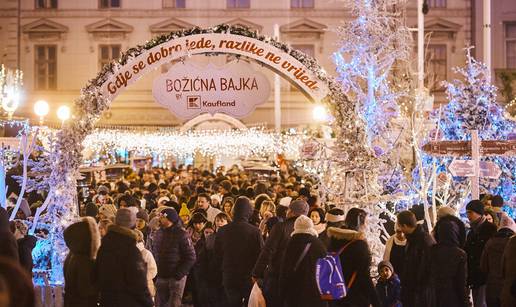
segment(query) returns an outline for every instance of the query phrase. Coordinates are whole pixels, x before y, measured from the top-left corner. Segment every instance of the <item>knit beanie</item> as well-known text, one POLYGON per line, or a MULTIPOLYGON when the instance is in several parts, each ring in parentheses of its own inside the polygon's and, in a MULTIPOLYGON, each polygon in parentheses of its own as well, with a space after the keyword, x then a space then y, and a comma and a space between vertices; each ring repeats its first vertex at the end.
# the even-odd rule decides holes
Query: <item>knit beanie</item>
POLYGON ((284 197, 280 199, 279 204, 280 206, 289 207, 290 203, 291 203, 292 199, 291 197, 284 197))
POLYGON ((383 260, 385 261, 381 261, 378 265, 378 271, 380 271, 383 267, 387 267, 392 271, 390 272, 395 273, 394 269, 392 265, 389 261, 383 260))
POLYGON ((309 210, 309 206, 307 202, 303 200, 296 200, 292 202, 291 202, 289 206, 290 211, 295 215, 299 216, 303 215, 307 215, 309 210))
POLYGON ((498 229, 506 228, 511 230, 516 233, 516 224, 514 220, 504 212, 502 212, 498 229))
POLYGON ((162 202, 165 203, 171 200, 170 199, 170 198, 166 196, 162 196, 164 197, 160 197, 157 202, 157 203, 159 206, 162 202))
POLYGON ((181 208, 179 212, 179 216, 181 217, 182 216, 189 216, 190 214, 190 212, 188 208, 186 203, 183 203, 181 206, 181 208))
POLYGON ((116 214, 117 210, 115 206, 111 204, 104 204, 99 208, 98 213, 103 215, 107 218, 110 219, 114 219, 116 214))
POLYGON ((136 218, 141 219, 145 221, 147 224, 149 221, 149 216, 146 210, 144 209, 140 209, 136 215, 136 218))
POLYGON ((175 224, 177 224, 180 219, 175 209, 166 207, 168 208, 164 209, 163 211, 162 209, 160 214, 165 217, 171 222, 175 224))
POLYGON ((292 236, 296 234, 309 234, 313 236, 318 237, 318 234, 314 227, 313 222, 310 218, 304 215, 301 215, 295 220, 294 225, 294 230, 291 235, 292 236))
POLYGON ((484 215, 484 206, 481 201, 477 200, 472 200, 467 204, 466 209, 467 210, 475 212, 481 215, 484 215))
POLYGON ((117 211, 117 212, 115 220, 115 224, 119 226, 130 228, 134 228, 136 224, 136 215, 133 211, 128 209, 129 208, 122 208, 117 211))
POLYGON ((332 208, 326 213, 325 218, 326 222, 333 223, 343 222, 345 220, 345 216, 344 211, 338 208, 332 208))

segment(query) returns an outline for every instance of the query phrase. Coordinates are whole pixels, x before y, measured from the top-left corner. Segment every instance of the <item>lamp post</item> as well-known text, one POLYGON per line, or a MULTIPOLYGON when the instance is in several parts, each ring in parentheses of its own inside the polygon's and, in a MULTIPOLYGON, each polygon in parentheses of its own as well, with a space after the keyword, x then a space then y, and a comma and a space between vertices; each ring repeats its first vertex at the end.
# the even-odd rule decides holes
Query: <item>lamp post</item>
POLYGON ((34 110, 35 114, 39 117, 39 125, 42 126, 44 121, 44 117, 49 114, 49 106, 47 102, 43 100, 38 100, 34 105, 34 110))
POLYGON ((69 107, 67 106, 60 106, 57 111, 57 116, 62 122, 64 125, 64 122, 70 118, 71 112, 69 107))

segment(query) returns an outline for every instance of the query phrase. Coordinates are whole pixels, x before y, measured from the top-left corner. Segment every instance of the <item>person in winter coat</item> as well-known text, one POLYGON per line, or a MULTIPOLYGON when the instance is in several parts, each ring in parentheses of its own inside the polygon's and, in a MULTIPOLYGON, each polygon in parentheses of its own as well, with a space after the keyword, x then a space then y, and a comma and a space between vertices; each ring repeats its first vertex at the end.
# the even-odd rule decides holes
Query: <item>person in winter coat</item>
POLYGON ((26 269, 30 276, 32 276, 33 262, 32 251, 36 245, 37 241, 37 237, 28 234, 28 228, 26 224, 21 220, 14 220, 12 223, 14 229, 13 233, 17 241, 19 258, 20 263, 22 267, 26 269))
POLYGON ((88 216, 80 219, 80 221, 73 224, 66 228, 63 234, 65 242, 70 251, 65 260, 63 271, 65 280, 65 284, 64 307, 92 307, 97 306, 98 295, 99 293, 97 286, 94 281, 95 259, 100 245, 100 236, 97 225, 93 217, 88 216))
POLYGON ((134 212, 126 208, 122 208, 117 211, 115 219, 115 224, 109 226, 107 235, 101 239, 101 246, 97 254, 97 258, 95 270, 96 279, 100 293, 100 305, 114 307, 147 307, 154 306, 147 286, 146 269, 146 265, 142 257, 141 253, 136 246, 137 235, 133 230, 136 223, 136 216, 134 212))
POLYGON ((330 245, 328 249, 329 252, 337 252, 347 245, 347 247, 341 252, 339 257, 341 262, 343 277, 348 289, 347 296, 340 300, 332 302, 331 306, 349 306, 358 307, 381 306, 376 294, 373 282, 370 275, 370 267, 372 259, 371 254, 363 233, 354 230, 331 227, 328 227, 327 232, 330 239, 330 245))
POLYGON ((0 256, 6 257, 11 259, 17 262, 19 261, 18 247, 16 239, 13 233, 11 232, 9 222, 9 217, 7 212, 4 208, 0 207, 0 256))
POLYGON ((486 299, 487 307, 501 307, 501 301, 500 296, 503 284, 502 265, 503 254, 510 237, 514 235, 516 231, 516 224, 506 213, 502 213, 499 225, 498 231, 492 238, 487 241, 482 254, 480 266, 482 271, 487 274, 486 293, 486 299))
POLYGON ((511 307, 516 306, 516 235, 510 238, 505 248, 502 261, 502 269, 503 283, 501 295, 501 307, 511 307))
POLYGON ((156 261, 158 269, 156 284, 157 293, 156 300, 156 306, 180 306, 186 282, 187 275, 190 271, 195 262, 196 258, 194 248, 190 239, 187 233, 182 227, 182 223, 176 210, 172 208, 166 208, 160 212, 160 229, 156 231, 155 235, 153 239, 152 251, 156 261))
POLYGON ((18 262, 12 259, 0 256, 0 306, 5 307, 35 307, 35 298, 33 282, 25 270, 20 266, 18 262))
POLYGON ((393 266, 394 272, 403 272, 404 265, 405 249, 407 241, 405 236, 399 227, 399 226, 396 222, 395 227, 395 234, 393 235, 387 240, 384 253, 383 260, 389 262, 393 266))
POLYGON ((327 303, 321 300, 317 285, 315 268, 317 259, 325 256, 326 252, 325 248, 318 238, 318 234, 314 227, 312 220, 308 216, 301 215, 295 221, 291 240, 287 243, 285 254, 281 268, 279 283, 280 287, 280 297, 285 301, 281 306, 290 307, 322 307, 327 306, 327 303))
MULTIPOLYGON (((344 211, 338 208, 332 208, 326 212, 325 217, 326 225, 326 229, 330 227, 340 228, 344 225, 345 215, 344 211)), ((319 234, 319 238, 327 248, 329 247, 330 243, 330 239, 328 235, 327 234, 327 230, 324 230, 323 232, 319 234)))
POLYGON ((423 226, 418 224, 415 215, 410 211, 406 210, 401 212, 397 216, 397 222, 400 228, 407 238, 407 243, 405 253, 404 269, 400 277, 402 288, 402 302, 404 307, 424 307, 429 306, 432 295, 429 283, 429 275, 426 260, 430 251, 430 247, 435 244, 434 239, 423 228, 423 226))
POLYGON ((243 301, 247 302, 253 284, 251 278, 251 272, 263 246, 263 240, 258 228, 249 223, 249 219, 254 211, 250 201, 247 197, 239 197, 235 203, 233 210, 233 221, 219 230, 215 242, 215 251, 217 259, 222 265, 223 286, 228 300, 227 306, 241 306, 243 301))
POLYGON ((382 307, 402 307, 401 300, 401 284, 399 279, 393 268, 392 264, 388 261, 383 260, 378 265, 378 270, 380 277, 377 283, 376 288, 376 292, 379 298, 382 307))
POLYGON ((487 279, 487 275, 480 268, 481 257, 484 247, 487 242, 496 232, 496 227, 494 224, 487 222, 484 216, 484 205, 478 200, 472 200, 467 204, 466 209, 467 217, 470 222, 471 229, 467 235, 465 247, 465 250, 468 256, 467 265, 468 263, 468 286, 472 289, 473 307, 483 307, 486 303, 485 292, 487 279))
POLYGON ((436 307, 469 307, 469 294, 466 283, 467 257, 465 251, 461 249, 462 231, 465 225, 459 226, 462 221, 449 218, 451 215, 440 219, 437 223, 435 229, 435 237, 437 244, 431 247, 428 256, 427 262, 429 267, 430 277, 430 283, 433 294, 432 301, 436 307))
POLYGON ((302 200, 298 200, 290 202, 287 214, 287 220, 274 225, 257 260, 252 273, 254 280, 263 279, 263 293, 268 305, 275 306, 279 305, 279 274, 281 270, 281 266, 287 244, 291 237, 294 227, 295 220, 302 215, 307 215, 309 210, 308 204, 302 200))
MULTIPOLYGON (((451 222, 456 224, 458 228, 459 232, 457 238, 459 243, 458 247, 462 249, 464 249, 465 244, 466 240, 466 227, 462 221, 457 217, 455 215, 449 214, 445 214, 440 216, 438 211, 438 221, 433 229, 433 236, 436 241, 439 241, 439 237, 441 232, 439 230, 440 225, 444 225, 448 222, 451 222), (439 222, 439 221, 444 221, 440 223, 439 222)), ((442 211, 442 206, 439 211, 442 211)))
POLYGON ((157 274, 157 266, 154 257, 151 252, 147 249, 145 247, 144 235, 141 231, 136 229, 135 231, 137 235, 137 241, 136 245, 138 249, 141 253, 144 261, 146 265, 147 273, 146 278, 147 276, 147 283, 150 294, 153 299, 156 295, 156 291, 153 280, 157 274))

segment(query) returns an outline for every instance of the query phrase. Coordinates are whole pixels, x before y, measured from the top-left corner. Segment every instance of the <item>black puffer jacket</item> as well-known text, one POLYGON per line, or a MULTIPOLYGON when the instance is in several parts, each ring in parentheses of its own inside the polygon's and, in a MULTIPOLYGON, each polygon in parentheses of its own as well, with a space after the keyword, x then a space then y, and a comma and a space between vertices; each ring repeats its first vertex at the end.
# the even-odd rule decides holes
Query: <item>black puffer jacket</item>
POLYGON ((98 294, 98 289, 94 281, 95 258, 100 244, 100 237, 97 226, 93 218, 84 218, 78 222, 71 225, 64 230, 64 239, 69 250, 64 265, 65 288, 64 307, 90 307, 97 306, 98 294))
POLYGON ((349 287, 352 276, 356 272, 356 278, 349 289, 346 297, 341 300, 335 302, 334 306, 338 306, 369 307, 371 304, 373 307, 380 306, 379 300, 376 294, 376 291, 370 275, 370 269, 372 258, 368 245, 362 233, 352 230, 331 227, 326 230, 330 240, 330 246, 327 251, 337 252, 348 243, 353 240, 340 255, 343 276, 346 283, 349 287))
POLYGON ((402 302, 404 307, 423 307, 430 305, 432 297, 432 293, 429 282, 429 273, 427 260, 429 256, 430 248, 435 242, 428 232, 425 231, 421 225, 417 225, 413 233, 406 235, 407 239, 405 258, 404 269, 400 277, 402 288, 402 302))
POLYGON ((436 307, 467 307, 469 304, 469 295, 466 284, 466 253, 459 247, 461 243, 461 228, 458 221, 451 219, 440 219, 436 225, 436 230, 437 244, 431 247, 427 262, 429 264, 430 282, 433 293, 432 301, 434 302, 436 307))
POLYGON ((456 224, 458 227, 458 238, 457 238, 459 243, 458 247, 463 248, 464 248, 466 240, 466 227, 464 223, 457 217, 452 215, 446 215, 442 217, 441 217, 434 227, 433 232, 434 239, 438 242, 440 241, 439 234, 439 227, 445 223, 451 222, 456 224))
POLYGON ((8 214, 6 210, 0 207, 0 256, 8 258, 17 262, 19 261, 18 248, 17 242, 15 238, 13 233, 10 231, 8 214))
POLYGON ((37 241, 36 237, 31 235, 27 235, 22 238, 17 240, 19 256, 20 263, 23 268, 26 269, 28 273, 32 276, 33 262, 32 251, 36 245, 37 241))
POLYGON ((486 221, 484 217, 480 217, 477 221, 471 223, 471 229, 467 236, 465 248, 468 258, 467 265, 468 263, 468 286, 474 289, 486 284, 487 278, 487 274, 481 271, 480 265, 481 257, 485 245, 489 239, 495 235, 497 230, 495 225, 486 221))
POLYGON ((180 224, 176 224, 168 228, 158 230, 155 235, 153 243, 153 254, 155 258, 158 269, 157 277, 162 278, 172 278, 179 280, 188 274, 195 262, 196 258, 195 251, 191 241, 186 231, 182 228, 180 224))
POLYGON ((101 246, 98 252, 96 266, 95 270, 97 283, 100 291, 100 305, 110 307, 141 307, 154 306, 148 289, 146 275, 146 265, 142 258, 141 253, 136 246, 137 234, 128 228, 115 225, 110 225, 107 234, 102 240, 101 246))
POLYGON ((232 222, 222 227, 217 234, 215 244, 215 250, 216 256, 222 264, 223 283, 225 287, 240 286, 251 282, 251 273, 258 257, 263 246, 263 240, 259 229, 248 222, 253 210, 249 203, 236 203, 234 209, 234 218, 232 222))

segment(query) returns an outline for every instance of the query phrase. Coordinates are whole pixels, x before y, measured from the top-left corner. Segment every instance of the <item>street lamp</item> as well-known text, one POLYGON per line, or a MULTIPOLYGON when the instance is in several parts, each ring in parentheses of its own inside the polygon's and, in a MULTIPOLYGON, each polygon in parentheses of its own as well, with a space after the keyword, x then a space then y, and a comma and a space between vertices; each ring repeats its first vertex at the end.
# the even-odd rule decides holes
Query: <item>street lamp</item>
POLYGON ((312 115, 314 120, 319 122, 323 122, 328 120, 328 115, 327 111, 325 107, 321 105, 317 105, 313 107, 312 115))
POLYGON ((39 118, 40 120, 40 126, 42 126, 44 121, 44 117, 49 113, 49 106, 47 102, 43 100, 38 100, 34 105, 34 111, 39 118))
POLYGON ((63 123, 70 118, 71 112, 69 107, 67 106, 62 106, 58 108, 57 112, 57 116, 63 123))

